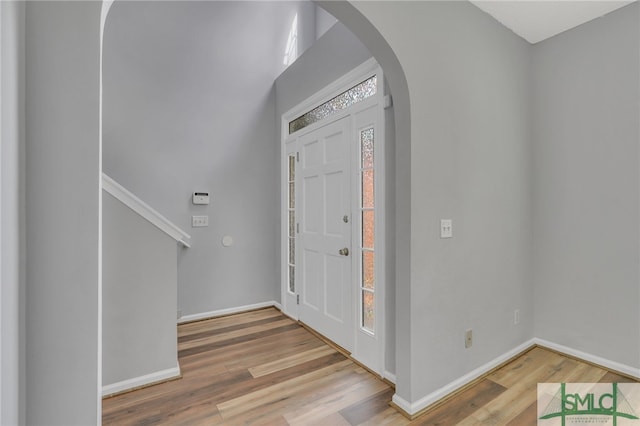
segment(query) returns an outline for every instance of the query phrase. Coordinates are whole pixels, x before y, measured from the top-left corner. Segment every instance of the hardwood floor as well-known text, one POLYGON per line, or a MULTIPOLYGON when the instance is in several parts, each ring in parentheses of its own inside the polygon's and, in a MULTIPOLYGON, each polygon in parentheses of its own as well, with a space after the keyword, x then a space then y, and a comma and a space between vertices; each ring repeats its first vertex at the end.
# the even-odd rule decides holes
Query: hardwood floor
POLYGON ((241 424, 272 425, 505 425, 536 425, 536 387, 538 382, 627 382, 632 380, 542 348, 534 348, 443 404, 411 422, 389 405, 393 392, 390 386, 361 368, 275 309, 267 309, 178 326, 179 358, 183 378, 109 398, 103 399, 103 425, 237 425, 241 424))

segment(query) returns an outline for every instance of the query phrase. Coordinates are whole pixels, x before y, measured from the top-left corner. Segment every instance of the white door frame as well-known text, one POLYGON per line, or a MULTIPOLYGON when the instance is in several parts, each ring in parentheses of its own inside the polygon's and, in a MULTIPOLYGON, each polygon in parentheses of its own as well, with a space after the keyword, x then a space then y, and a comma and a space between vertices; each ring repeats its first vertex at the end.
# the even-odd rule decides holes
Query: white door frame
MULTIPOLYGON (((385 188, 385 163, 384 78, 382 70, 376 61, 372 58, 283 114, 281 118, 281 138, 282 144, 281 171, 281 303, 284 314, 298 320, 298 308, 296 296, 288 291, 288 252, 289 237, 288 208, 288 178, 289 156, 299 152, 297 138, 326 124, 353 115, 352 141, 356 141, 359 130, 356 115, 361 112, 374 109, 376 133, 374 162, 375 218, 375 312, 375 336, 360 327, 360 259, 359 241, 361 221, 359 216, 360 202, 357 195, 361 192, 357 188, 359 168, 358 164, 359 154, 357 144, 352 142, 350 149, 352 166, 351 179, 352 207, 352 269, 354 328, 354 348, 352 357, 380 375, 385 371, 385 303, 386 289, 385 216, 386 205, 385 188), (377 75, 377 90, 375 95, 289 135, 289 122, 360 83, 373 75, 377 75)), ((299 185, 296 185, 296 200, 300 199, 299 185)), ((299 273, 296 273, 296 289, 299 288, 298 281, 299 273)), ((296 259, 300 249, 296 246, 296 259)))

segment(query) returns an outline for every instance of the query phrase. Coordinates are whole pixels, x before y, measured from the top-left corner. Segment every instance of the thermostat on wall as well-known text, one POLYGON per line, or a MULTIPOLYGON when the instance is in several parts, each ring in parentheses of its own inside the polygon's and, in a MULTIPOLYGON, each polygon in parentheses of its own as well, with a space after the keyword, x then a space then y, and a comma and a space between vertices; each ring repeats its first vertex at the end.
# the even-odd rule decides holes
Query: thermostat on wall
POLYGON ((209 193, 203 192, 194 192, 193 195, 193 201, 192 201, 194 205, 208 205, 209 203, 209 193))

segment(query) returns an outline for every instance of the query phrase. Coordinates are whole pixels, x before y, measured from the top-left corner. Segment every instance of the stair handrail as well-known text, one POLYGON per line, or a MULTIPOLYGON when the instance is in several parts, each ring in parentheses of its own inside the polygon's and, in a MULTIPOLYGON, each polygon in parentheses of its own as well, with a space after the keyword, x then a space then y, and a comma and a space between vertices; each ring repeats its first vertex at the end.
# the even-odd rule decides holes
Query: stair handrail
POLYGON ((177 226, 135 195, 106 174, 102 172, 102 181, 103 189, 148 221, 174 239, 180 244, 188 248, 190 247, 190 240, 191 236, 177 226))

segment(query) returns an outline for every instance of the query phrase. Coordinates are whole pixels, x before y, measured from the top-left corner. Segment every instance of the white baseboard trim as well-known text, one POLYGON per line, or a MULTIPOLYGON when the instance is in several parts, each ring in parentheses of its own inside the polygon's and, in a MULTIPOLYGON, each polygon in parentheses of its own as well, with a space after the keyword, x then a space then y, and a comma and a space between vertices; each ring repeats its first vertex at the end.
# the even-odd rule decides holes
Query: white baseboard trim
POLYGON ((396 375, 386 370, 384 371, 383 372, 382 377, 386 380, 394 384, 396 383, 396 375))
POLYGON ((606 368, 615 371, 628 375, 640 380, 640 368, 636 368, 594 355, 549 341, 543 339, 533 338, 534 343, 542 347, 548 348, 580 359, 606 368))
POLYGON ((179 377, 181 376, 179 364, 175 367, 126 380, 103 386, 102 389, 102 397, 137 388, 151 384, 160 382, 179 377))
POLYGON ((393 403, 408 414, 413 415, 421 411, 430 405, 436 402, 462 387, 486 373, 513 357, 524 351, 535 344, 534 339, 531 339, 470 372, 416 401, 412 403, 407 401, 395 393, 392 398, 393 403))
POLYGON ((538 338, 534 338, 513 349, 465 375, 451 382, 437 390, 412 403, 404 399, 397 394, 393 395, 392 400, 395 405, 410 415, 414 415, 460 388, 505 362, 530 347, 536 345, 553 350, 601 366, 605 368, 625 374, 640 380, 640 368, 633 367, 552 342, 538 338))
POLYGON ((401 397, 397 394, 392 395, 392 403, 394 404, 400 409, 406 413, 410 415, 416 414, 419 410, 415 411, 412 412, 412 404, 401 397))
POLYGON ((227 315, 249 311, 269 307, 275 307, 280 310, 282 310, 280 303, 273 301, 259 303, 224 309, 196 314, 187 315, 183 316, 178 319, 178 324, 217 317, 227 315))

